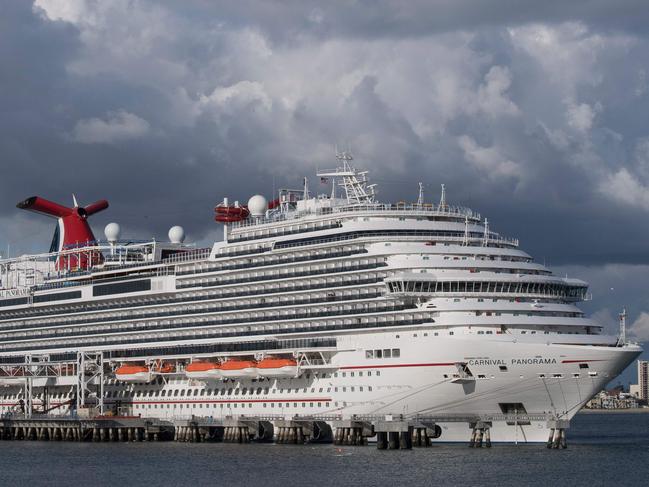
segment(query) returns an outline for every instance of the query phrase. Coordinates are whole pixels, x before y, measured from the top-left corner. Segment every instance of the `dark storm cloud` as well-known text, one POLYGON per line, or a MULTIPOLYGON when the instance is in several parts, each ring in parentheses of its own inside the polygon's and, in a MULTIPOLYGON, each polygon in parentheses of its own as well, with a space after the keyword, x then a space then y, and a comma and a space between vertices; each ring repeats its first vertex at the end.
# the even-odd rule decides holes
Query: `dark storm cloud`
POLYGON ((236 2, 215 2, 203 1, 178 4, 172 1, 165 2, 168 7, 179 10, 194 21, 203 21, 209 14, 226 23, 239 27, 254 26, 264 31, 270 38, 283 42, 290 42, 301 35, 323 38, 344 37, 380 38, 391 37, 414 37, 460 30, 473 31, 495 26, 518 25, 533 22, 555 23, 569 21, 585 22, 604 31, 616 30, 631 31, 644 35, 649 17, 645 3, 637 0, 622 0, 614 2, 603 0, 574 0, 570 2, 559 0, 549 0, 541 2, 523 2, 516 0, 477 1, 473 0, 413 0, 406 2, 399 0, 364 0, 345 2, 266 1, 243 0, 236 2))
POLYGON ((74 191, 83 202, 106 197, 112 208, 94 219, 97 233, 108 220, 120 221, 130 236, 163 236, 172 224, 183 224, 192 238, 206 242, 218 234, 211 209, 223 196, 243 200, 260 191, 270 196, 272 187, 300 185, 299 176, 333 164, 333 144, 351 144, 360 165, 370 167, 384 199, 415 199, 417 181, 425 180, 428 198, 438 199, 438 183, 446 182, 452 202, 470 205, 490 218, 494 229, 519 238, 532 254, 553 264, 647 263, 648 228, 640 224, 649 210, 649 134, 646 128, 649 109, 649 45, 643 30, 648 14, 643 2, 360 2, 159 2, 37 1, 35 6, 21 0, 5 2, 0 20, 0 159, 3 165, 0 200, 0 246, 10 241, 15 251, 46 249, 52 222, 16 211, 15 202, 35 193, 67 203, 74 191))

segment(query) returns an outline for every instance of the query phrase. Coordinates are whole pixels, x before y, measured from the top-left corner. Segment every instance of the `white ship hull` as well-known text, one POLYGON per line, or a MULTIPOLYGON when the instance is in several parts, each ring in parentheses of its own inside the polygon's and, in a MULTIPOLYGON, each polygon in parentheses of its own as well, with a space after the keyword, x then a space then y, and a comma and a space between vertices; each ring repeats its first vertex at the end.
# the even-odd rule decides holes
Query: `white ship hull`
MULTIPOLYGON (((260 195, 250 199, 248 206, 218 204, 215 219, 226 224, 223 240, 207 250, 183 246, 176 230, 173 243, 126 243, 97 244, 0 262, 0 398, 0 413, 23 411, 27 401, 37 413, 68 414, 73 403, 129 415, 169 419, 201 417, 256 416, 275 418, 317 417, 323 420, 398 417, 434 421, 443 431, 437 441, 468 441, 472 420, 491 422, 491 441, 547 442, 550 419, 567 420, 639 355, 641 348, 603 333, 603 326, 584 315, 576 303, 590 298, 585 281, 557 276, 518 247, 518 241, 497 234, 471 209, 448 206, 444 193, 439 203, 393 204, 378 203, 365 172, 356 172, 345 153, 340 168, 319 176, 338 180, 346 195, 309 197, 307 185, 303 191, 282 190, 272 209, 260 195), (252 366, 240 370, 186 371, 192 362, 259 364, 269 357, 297 366, 265 371, 252 366), (115 375, 125 364, 146 369, 139 374, 115 375), (172 373, 152 374, 161 363, 172 373), (72 260, 82 267, 80 274, 73 269, 72 260)), ((47 212, 59 206, 32 197, 18 206, 47 212)))
MULTIPOLYGON (((470 336, 435 336, 435 328, 422 328, 394 333, 370 333, 345 336, 328 366, 304 366, 300 377, 284 378, 262 378, 242 377, 204 381, 188 379, 180 375, 150 384, 108 383, 107 409, 119 407, 119 414, 168 419, 202 416, 214 417, 259 416, 285 418, 300 416, 316 416, 326 420, 371 417, 435 418, 443 433, 433 441, 451 442, 468 442, 470 433, 468 417, 484 417, 492 419, 491 439, 495 442, 546 442, 549 434, 547 416, 570 420, 586 402, 640 353, 638 346, 610 347, 523 342, 504 336, 477 339, 470 336), (367 359, 365 350, 399 349, 398 358, 367 359), (520 404, 524 409, 517 412, 523 420, 519 421, 505 420, 503 405, 520 404), (452 380, 458 373, 457 363, 467 363, 473 378, 459 383, 452 380)), ((2 402, 1 411, 16 410, 16 404, 2 402)), ((64 414, 69 410, 66 405, 57 412, 64 414)))

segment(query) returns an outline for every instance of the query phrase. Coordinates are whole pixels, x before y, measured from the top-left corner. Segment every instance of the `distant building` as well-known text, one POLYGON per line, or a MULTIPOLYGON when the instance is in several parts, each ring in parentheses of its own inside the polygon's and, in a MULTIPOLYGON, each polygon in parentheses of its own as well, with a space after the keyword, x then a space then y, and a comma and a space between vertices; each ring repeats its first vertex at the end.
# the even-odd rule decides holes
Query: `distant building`
POLYGON ((609 391, 603 390, 591 399, 584 407, 588 409, 629 409, 638 408, 639 406, 638 400, 630 394, 623 391, 621 387, 616 388, 609 391))
POLYGON ((646 402, 649 398, 649 361, 638 360, 638 383, 640 395, 639 397, 641 400, 646 402))

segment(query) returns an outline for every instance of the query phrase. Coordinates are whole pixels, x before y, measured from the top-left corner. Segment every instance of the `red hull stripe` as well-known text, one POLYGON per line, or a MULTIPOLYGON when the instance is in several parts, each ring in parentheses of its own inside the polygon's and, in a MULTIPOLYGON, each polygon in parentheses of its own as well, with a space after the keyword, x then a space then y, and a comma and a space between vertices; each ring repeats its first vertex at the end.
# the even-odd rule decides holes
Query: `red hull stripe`
POLYGON ((592 359, 590 360, 563 360, 562 363, 580 363, 593 362, 606 361, 602 359, 592 359))
POLYGON ((346 370, 369 369, 396 368, 405 367, 425 367, 448 366, 454 366, 455 362, 450 363, 429 363, 407 364, 400 364, 378 365, 350 366, 346 366, 340 367, 340 370, 346 370))

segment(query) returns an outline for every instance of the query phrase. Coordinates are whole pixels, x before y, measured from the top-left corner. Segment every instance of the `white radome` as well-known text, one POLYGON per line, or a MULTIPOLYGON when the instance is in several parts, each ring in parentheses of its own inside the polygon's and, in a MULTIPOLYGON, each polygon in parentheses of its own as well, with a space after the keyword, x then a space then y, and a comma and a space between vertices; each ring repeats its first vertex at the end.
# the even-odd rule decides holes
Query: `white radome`
POLYGON ((249 199, 248 204, 248 208, 252 216, 263 216, 267 208, 267 201, 265 197, 261 195, 254 195, 249 199))
POLYGON ((178 244, 183 242, 185 238, 185 233, 183 227, 179 226, 174 226, 169 229, 168 235, 170 242, 178 244))
POLYGON ((116 242, 119 238, 121 229, 118 223, 111 222, 105 226, 104 233, 108 242, 116 242))

